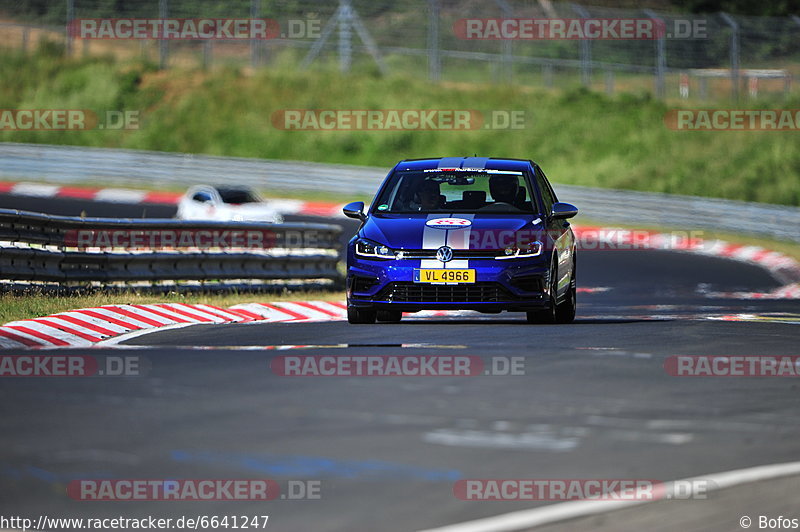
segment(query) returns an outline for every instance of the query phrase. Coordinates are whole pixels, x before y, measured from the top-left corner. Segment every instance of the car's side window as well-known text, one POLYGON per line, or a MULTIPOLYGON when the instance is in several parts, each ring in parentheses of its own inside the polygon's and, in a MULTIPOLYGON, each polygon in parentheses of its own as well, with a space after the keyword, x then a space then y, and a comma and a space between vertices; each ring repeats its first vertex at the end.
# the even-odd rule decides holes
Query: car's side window
POLYGON ((551 211, 554 200, 554 195, 546 178, 540 168, 536 167, 536 171, 535 174, 538 186, 541 192, 545 210, 547 212, 551 211))
POLYGON ((191 198, 195 201, 200 202, 211 202, 212 198, 210 194, 206 192, 198 192, 191 198))

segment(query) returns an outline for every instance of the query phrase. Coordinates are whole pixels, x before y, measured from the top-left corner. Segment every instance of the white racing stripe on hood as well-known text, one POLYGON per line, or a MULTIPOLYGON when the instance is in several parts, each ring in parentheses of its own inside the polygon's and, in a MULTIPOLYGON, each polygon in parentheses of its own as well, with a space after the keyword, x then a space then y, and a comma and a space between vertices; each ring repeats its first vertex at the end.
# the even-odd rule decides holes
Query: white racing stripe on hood
MULTIPOLYGON (((446 244, 448 230, 446 230, 430 227, 426 224, 424 226, 422 240, 422 249, 431 250, 436 250, 446 244)), ((420 268, 443 269, 445 264, 436 259, 420 259, 420 268)), ((425 222, 447 216, 443 214, 429 214, 425 222)))
MULTIPOLYGON (((447 230, 447 245, 455 250, 468 250, 470 247, 470 238, 472 223, 470 225, 462 229, 447 230)), ((458 269, 469 268, 469 259, 452 260, 445 264, 445 268, 458 269)), ((453 217, 461 218, 474 221, 474 214, 462 215, 455 215, 454 213, 453 217)))
MULTIPOLYGON (((469 249, 470 237, 472 225, 462 229, 441 229, 427 226, 427 223, 423 230, 422 248, 428 250, 438 250, 441 246, 448 245, 453 249, 464 250, 469 249)), ((447 263, 443 263, 437 259, 421 259, 419 267, 423 268, 442 269, 446 268, 455 269, 469 268, 469 259, 454 260, 447 263)), ((426 222, 434 219, 446 217, 448 215, 440 214, 428 215, 426 222)), ((474 218, 474 214, 462 215, 455 215, 451 216, 466 219, 472 221, 474 218)))

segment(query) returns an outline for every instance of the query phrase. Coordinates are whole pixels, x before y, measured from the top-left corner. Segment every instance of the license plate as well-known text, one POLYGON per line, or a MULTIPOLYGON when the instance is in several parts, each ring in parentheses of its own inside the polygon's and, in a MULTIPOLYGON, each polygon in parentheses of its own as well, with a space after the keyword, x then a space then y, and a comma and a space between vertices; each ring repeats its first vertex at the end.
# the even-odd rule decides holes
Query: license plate
POLYGON ((450 284, 469 283, 476 283, 476 270, 472 269, 414 269, 414 282, 419 283, 446 283, 450 284))

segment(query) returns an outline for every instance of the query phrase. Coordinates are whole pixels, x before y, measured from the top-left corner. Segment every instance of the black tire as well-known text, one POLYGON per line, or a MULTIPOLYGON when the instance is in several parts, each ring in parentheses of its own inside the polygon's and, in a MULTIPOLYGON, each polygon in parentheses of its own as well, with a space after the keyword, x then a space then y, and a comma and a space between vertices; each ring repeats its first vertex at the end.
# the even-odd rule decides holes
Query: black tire
POLYGON ((351 324, 373 324, 376 320, 376 311, 368 309, 358 309, 354 307, 348 307, 347 312, 348 322, 351 324))
POLYGON ((382 322, 397 323, 402 320, 402 312, 394 310, 378 310, 376 316, 377 321, 382 322))
POLYGON ((576 283, 574 275, 570 282, 570 288, 567 294, 567 299, 556 307, 555 319, 556 323, 563 324, 568 324, 574 321, 576 313, 576 283))
POLYGON ((544 310, 536 311, 530 311, 526 313, 527 321, 528 323, 539 324, 551 324, 556 323, 555 308, 551 300, 549 308, 544 310))
POLYGON ((540 324, 551 324, 556 323, 557 317, 557 270, 555 261, 554 260, 550 275, 550 295, 547 308, 539 311, 530 311, 526 313, 527 321, 529 323, 540 324))

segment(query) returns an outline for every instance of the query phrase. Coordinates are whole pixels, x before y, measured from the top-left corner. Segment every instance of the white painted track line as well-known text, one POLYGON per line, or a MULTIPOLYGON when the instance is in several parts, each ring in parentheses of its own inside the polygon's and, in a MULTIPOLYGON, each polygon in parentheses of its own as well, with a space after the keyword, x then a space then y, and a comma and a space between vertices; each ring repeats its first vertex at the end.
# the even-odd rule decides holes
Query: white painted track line
MULTIPOLYGON (((654 502, 664 499, 647 500, 602 501, 594 500, 570 501, 527 510, 518 511, 491 517, 428 529, 419 532, 507 532, 524 531, 532 528, 617 510, 654 502)), ((776 479, 800 474, 800 461, 759 466, 705 475, 674 481, 686 485, 696 482, 704 482, 708 492, 721 490, 749 483, 776 479)), ((672 481, 665 486, 670 493, 672 481)))

